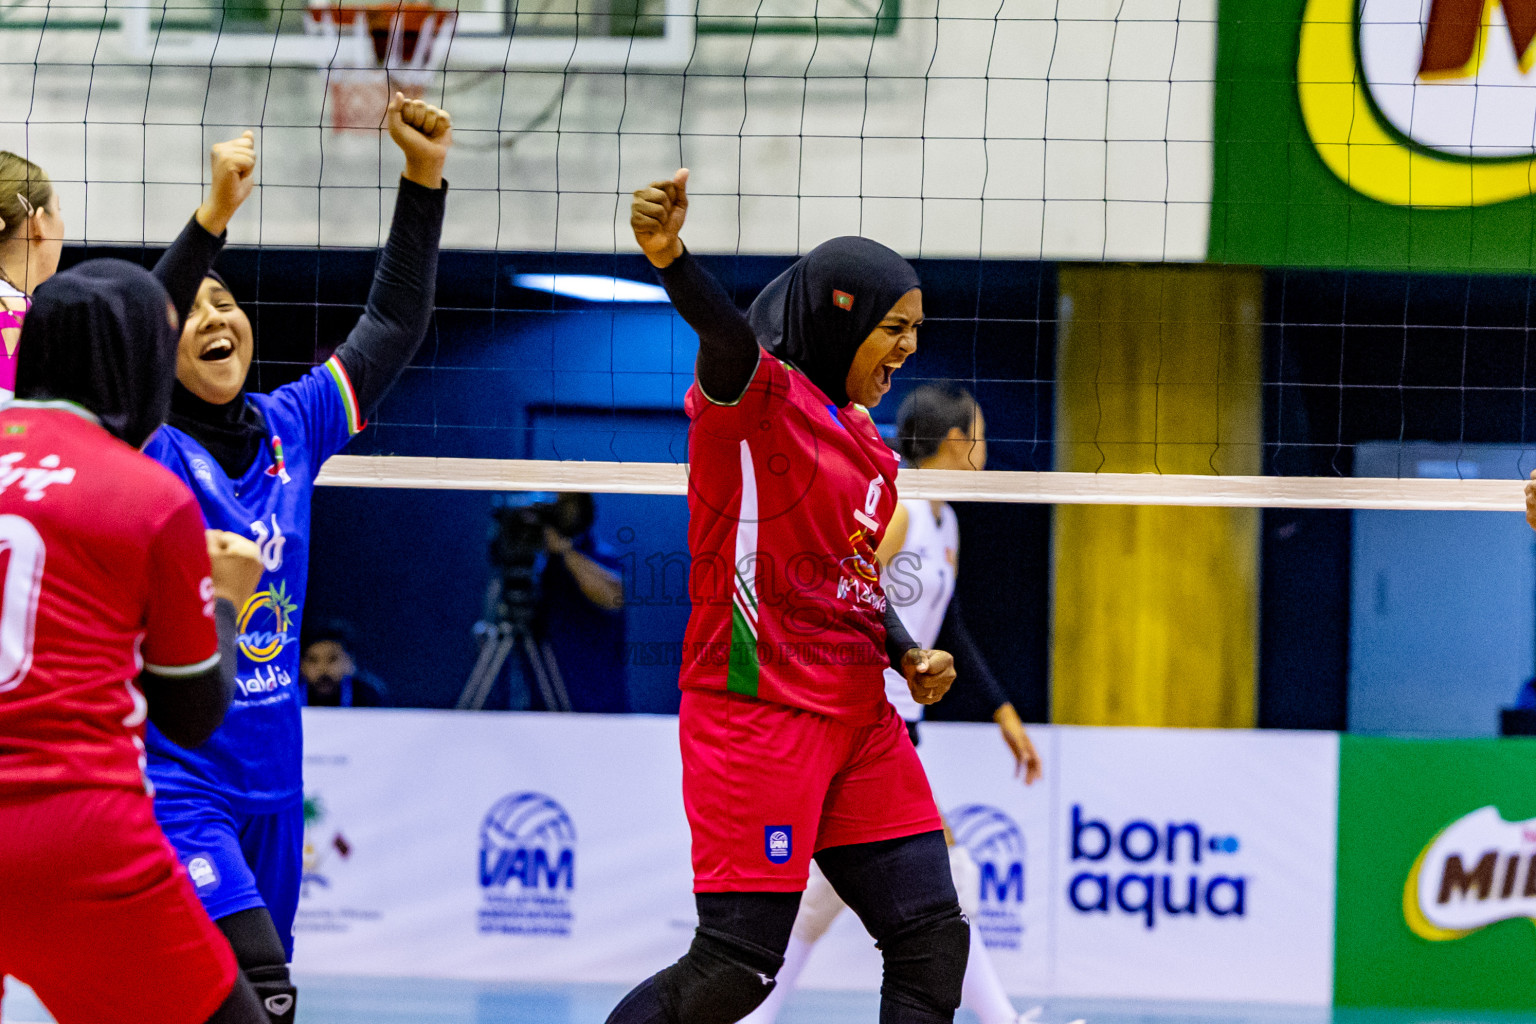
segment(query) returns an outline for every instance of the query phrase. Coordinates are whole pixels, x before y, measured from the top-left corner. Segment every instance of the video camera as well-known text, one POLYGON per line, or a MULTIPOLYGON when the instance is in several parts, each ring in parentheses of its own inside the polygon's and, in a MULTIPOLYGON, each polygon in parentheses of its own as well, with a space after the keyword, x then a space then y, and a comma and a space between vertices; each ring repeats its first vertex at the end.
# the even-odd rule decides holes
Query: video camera
POLYGON ((526 492, 496 496, 491 512, 493 520, 488 555, 491 566, 499 573, 501 583, 499 600, 503 616, 530 617, 540 598, 543 557, 546 550, 545 528, 552 528, 564 537, 574 538, 591 528, 596 513, 591 495, 583 493, 557 494, 526 492))

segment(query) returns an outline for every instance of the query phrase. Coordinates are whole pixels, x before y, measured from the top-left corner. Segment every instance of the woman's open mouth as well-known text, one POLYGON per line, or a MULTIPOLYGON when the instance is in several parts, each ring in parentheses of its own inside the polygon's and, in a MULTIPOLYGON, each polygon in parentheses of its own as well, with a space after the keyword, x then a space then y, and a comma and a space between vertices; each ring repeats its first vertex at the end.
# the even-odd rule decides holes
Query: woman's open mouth
POLYGON ((204 347, 197 358, 201 361, 208 362, 222 361, 234 355, 235 345, 231 339, 223 337, 211 339, 204 347))

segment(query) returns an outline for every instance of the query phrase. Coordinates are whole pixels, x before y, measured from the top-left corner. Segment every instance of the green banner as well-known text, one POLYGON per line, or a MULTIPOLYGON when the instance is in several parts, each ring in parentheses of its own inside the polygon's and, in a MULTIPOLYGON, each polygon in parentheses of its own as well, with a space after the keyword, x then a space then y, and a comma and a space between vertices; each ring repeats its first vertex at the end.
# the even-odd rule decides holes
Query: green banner
POLYGON ((1214 117, 1214 174, 1208 256, 1211 261, 1279 266, 1349 267, 1422 271, 1530 271, 1536 264, 1536 149, 1532 137, 1532 111, 1536 111, 1536 70, 1525 76, 1536 51, 1526 37, 1505 27, 1504 9, 1528 12, 1529 4, 1507 0, 1475 5, 1481 24, 1451 19, 1467 4, 1344 0, 1220 0, 1214 117))
POLYGON ((1536 803, 1536 740, 1414 741, 1341 737, 1334 1001, 1337 1005, 1499 1009, 1527 1009, 1536 1004, 1536 803))

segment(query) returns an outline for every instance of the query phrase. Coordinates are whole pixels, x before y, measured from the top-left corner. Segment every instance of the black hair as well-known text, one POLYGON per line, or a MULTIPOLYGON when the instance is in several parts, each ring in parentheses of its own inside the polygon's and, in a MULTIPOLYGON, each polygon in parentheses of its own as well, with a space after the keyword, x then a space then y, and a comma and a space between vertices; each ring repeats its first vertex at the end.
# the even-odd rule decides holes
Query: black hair
POLYGON ((312 623, 306 622, 301 630, 301 653, 306 651, 312 646, 321 642, 335 642, 349 654, 353 654, 355 650, 355 631, 350 622, 344 619, 334 618, 312 623))
POLYGON ((581 492, 561 492, 556 499, 556 528, 564 536, 570 539, 574 539, 591 530, 595 523, 595 502, 591 493, 581 492))
POLYGON ((904 460, 914 466, 936 454, 952 429, 959 429, 965 436, 970 436, 977 408, 976 400, 965 388, 951 384, 925 384, 915 388, 902 402, 897 413, 897 448, 904 460))

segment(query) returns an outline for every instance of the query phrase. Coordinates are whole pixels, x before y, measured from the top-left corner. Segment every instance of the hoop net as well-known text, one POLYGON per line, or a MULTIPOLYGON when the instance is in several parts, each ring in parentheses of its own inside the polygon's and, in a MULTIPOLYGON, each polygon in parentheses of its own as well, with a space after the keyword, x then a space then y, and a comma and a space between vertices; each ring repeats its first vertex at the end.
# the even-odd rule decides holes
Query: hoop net
POLYGON ((326 85, 330 124, 334 133, 381 130, 391 95, 398 90, 409 99, 420 99, 442 67, 452 41, 456 18, 454 11, 438 10, 427 4, 396 3, 361 6, 327 5, 309 7, 305 33, 330 41, 331 61, 319 71, 326 85))

